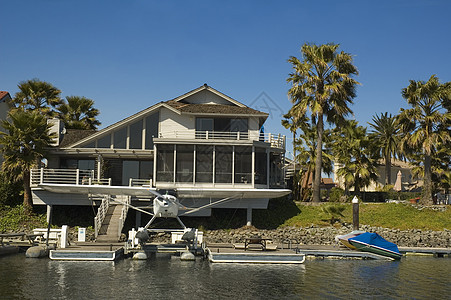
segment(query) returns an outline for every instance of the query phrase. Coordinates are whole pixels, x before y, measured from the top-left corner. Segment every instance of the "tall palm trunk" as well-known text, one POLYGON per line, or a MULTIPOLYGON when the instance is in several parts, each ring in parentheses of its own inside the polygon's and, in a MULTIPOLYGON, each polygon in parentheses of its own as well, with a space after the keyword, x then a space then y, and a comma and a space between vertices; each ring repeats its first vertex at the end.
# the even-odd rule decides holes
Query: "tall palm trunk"
POLYGON ((385 185, 387 185, 391 184, 391 157, 390 152, 386 152, 385 155, 385 185))
POLYGON ((322 145, 324 129, 323 114, 318 112, 317 134, 316 157, 315 166, 315 170, 313 186, 313 202, 319 203, 320 201, 320 191, 322 164, 322 145))
POLYGON ((24 210, 26 214, 30 214, 31 213, 33 208, 32 203, 32 199, 30 183, 30 172, 28 171, 24 171, 23 178, 24 196, 23 207, 24 205, 24 210))
POLYGON ((433 204, 432 193, 432 185, 431 164, 431 156, 426 154, 425 153, 424 164, 424 179, 423 192, 421 200, 421 204, 426 205, 431 205, 433 204))

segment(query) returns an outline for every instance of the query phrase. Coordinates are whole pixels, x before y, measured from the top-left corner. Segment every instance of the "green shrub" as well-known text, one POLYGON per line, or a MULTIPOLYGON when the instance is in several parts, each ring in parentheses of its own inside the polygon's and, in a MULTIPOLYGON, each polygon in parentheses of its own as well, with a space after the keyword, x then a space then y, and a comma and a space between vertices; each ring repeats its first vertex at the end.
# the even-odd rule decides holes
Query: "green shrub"
POLYGON ((337 204, 332 204, 328 205, 325 205, 321 207, 321 212, 327 216, 321 220, 326 221, 327 221, 332 225, 336 223, 341 221, 341 218, 345 218, 344 217, 343 213, 346 208, 346 206, 337 204))
POLYGON ((336 187, 335 187, 331 189, 329 196, 329 201, 332 202, 339 202, 341 201, 341 197, 344 196, 344 190, 340 188, 336 187))
POLYGON ((37 214, 28 215, 24 213, 24 209, 22 205, 18 205, 14 207, 4 206, 0 211, 0 232, 17 232, 30 231, 34 228, 45 227, 47 226, 46 215, 35 215, 37 214))

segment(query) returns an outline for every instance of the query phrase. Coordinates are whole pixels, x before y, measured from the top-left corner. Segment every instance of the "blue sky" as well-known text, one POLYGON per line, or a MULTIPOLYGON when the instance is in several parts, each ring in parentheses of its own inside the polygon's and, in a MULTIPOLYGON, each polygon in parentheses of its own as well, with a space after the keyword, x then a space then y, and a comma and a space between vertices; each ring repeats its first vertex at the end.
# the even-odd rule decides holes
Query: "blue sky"
POLYGON ((64 96, 76 95, 91 98, 101 113, 99 118, 103 128, 160 101, 172 99, 205 83, 241 102, 272 114, 265 125, 266 132, 286 132, 280 124, 280 118, 291 106, 287 93, 289 86, 286 80, 291 69, 286 60, 291 56, 300 56, 299 48, 306 42, 319 44, 332 42, 341 44, 340 49, 354 55, 354 62, 361 74, 356 78, 360 83, 353 108, 355 118, 364 126, 376 114, 387 112, 394 114, 407 105, 400 92, 411 80, 426 80, 435 73, 442 82, 451 81, 450 55, 451 51, 451 1, 417 0, 372 1, 368 0, 316 1, 155 1, 140 0, 108 1, 21 0, 14 1, 0 0, 1 21, 0 30, 0 89, 16 94, 19 81, 36 78, 52 83, 62 91, 64 96))

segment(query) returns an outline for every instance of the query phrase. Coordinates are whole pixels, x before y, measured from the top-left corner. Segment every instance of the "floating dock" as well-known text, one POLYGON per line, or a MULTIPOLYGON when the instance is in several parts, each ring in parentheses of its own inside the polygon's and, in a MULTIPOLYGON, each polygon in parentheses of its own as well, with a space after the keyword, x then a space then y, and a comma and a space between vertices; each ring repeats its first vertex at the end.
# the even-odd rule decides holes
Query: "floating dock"
POLYGON ((124 253, 123 243, 116 243, 112 244, 104 243, 83 243, 72 246, 66 248, 62 248, 50 251, 49 258, 53 260, 62 260, 85 261, 114 261, 122 257, 124 253))
POLYGON ((261 264, 265 263, 270 264, 300 264, 304 263, 305 259, 305 254, 296 253, 293 251, 285 251, 281 250, 280 252, 270 251, 229 251, 215 252, 208 248, 206 250, 206 254, 210 262, 215 263, 257 263, 261 264))

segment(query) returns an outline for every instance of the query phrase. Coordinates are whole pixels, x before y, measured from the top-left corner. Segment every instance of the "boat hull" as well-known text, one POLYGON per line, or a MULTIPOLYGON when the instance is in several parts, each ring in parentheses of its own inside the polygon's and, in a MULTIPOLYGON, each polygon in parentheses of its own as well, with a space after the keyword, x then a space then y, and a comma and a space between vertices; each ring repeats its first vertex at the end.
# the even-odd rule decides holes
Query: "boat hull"
POLYGON ((397 260, 401 259, 402 255, 402 254, 391 251, 374 245, 370 245, 362 242, 355 241, 350 239, 351 240, 348 240, 350 244, 360 251, 364 251, 369 252, 380 255, 389 257, 394 259, 397 260))

